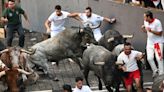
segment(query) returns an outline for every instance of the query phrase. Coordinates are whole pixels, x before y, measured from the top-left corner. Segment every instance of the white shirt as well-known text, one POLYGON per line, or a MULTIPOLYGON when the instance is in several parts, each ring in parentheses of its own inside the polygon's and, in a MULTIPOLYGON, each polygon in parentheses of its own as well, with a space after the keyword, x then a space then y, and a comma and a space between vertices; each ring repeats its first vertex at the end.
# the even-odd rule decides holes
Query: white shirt
MULTIPOLYGON (((161 36, 156 35, 148 31, 147 32, 147 37, 148 35, 147 40, 147 45, 152 45, 156 43, 163 43, 164 42, 163 35, 161 36)), ((146 21, 144 21, 144 25, 147 29, 147 27, 154 31, 160 32, 163 31, 161 22, 159 21, 161 20, 156 19, 151 23, 150 23, 146 21)))
POLYGON ((90 86, 84 85, 83 85, 81 89, 80 89, 76 87, 73 91, 74 92, 92 92, 90 88, 88 87, 90 86))
POLYGON ((136 0, 132 0, 133 3, 139 4, 140 2, 136 0))
MULTIPOLYGON (((92 13, 91 17, 88 18, 85 13, 79 13, 79 17, 85 22, 90 22, 94 25, 93 26, 99 25, 98 24, 104 20, 104 17, 101 16, 96 14, 92 13)), ((94 36, 94 37, 96 40, 97 42, 102 36, 102 34, 100 28, 97 28, 93 30, 94 36)), ((84 26, 85 26, 85 25, 84 24, 84 26)))
POLYGON ((138 51, 132 50, 131 49, 131 54, 129 56, 124 53, 124 51, 120 53, 120 54, 117 59, 117 61, 122 61, 126 64, 124 65, 126 68, 127 73, 128 72, 132 72, 136 70, 138 70, 137 62, 136 58, 138 55, 142 55, 142 53, 138 51))
POLYGON ((51 21, 51 32, 55 32, 56 31, 60 32, 64 30, 65 29, 64 25, 67 18, 68 18, 68 14, 71 14, 65 11, 61 11, 62 13, 62 15, 60 16, 58 16, 57 17, 56 12, 52 13, 49 17, 48 20, 51 21))
POLYGON ((160 2, 160 0, 155 0, 157 1, 153 0, 154 5, 157 6, 158 6, 158 5, 160 2))

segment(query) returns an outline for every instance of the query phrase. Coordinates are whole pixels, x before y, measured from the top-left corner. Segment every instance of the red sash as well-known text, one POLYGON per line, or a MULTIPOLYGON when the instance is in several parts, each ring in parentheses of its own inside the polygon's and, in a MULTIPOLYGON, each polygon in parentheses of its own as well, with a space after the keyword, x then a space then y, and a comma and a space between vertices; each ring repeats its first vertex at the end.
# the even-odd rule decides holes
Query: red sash
POLYGON ((155 43, 154 46, 155 50, 156 50, 158 55, 161 61, 163 57, 160 49, 159 43, 155 43))

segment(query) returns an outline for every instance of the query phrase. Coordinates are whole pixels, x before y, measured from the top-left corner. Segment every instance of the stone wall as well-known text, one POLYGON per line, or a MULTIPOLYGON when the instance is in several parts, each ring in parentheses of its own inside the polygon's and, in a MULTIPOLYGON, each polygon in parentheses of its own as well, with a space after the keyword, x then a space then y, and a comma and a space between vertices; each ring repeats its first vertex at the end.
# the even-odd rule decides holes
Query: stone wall
MULTIPOLYGON (((93 12, 103 16, 110 17, 115 17, 117 18, 117 22, 116 24, 112 26, 106 22, 105 21, 101 27, 103 33, 104 32, 109 29, 114 29, 119 31, 120 33, 125 34, 133 34, 134 36, 134 38, 130 40, 136 49, 143 51, 146 45, 146 34, 140 31, 141 30, 140 28, 143 23, 143 13, 148 10, 150 10, 151 9, 147 9, 137 6, 133 6, 126 4, 117 3, 113 2, 110 0, 22 0, 21 2, 22 6, 26 11, 29 17, 31 24, 30 28, 33 30, 41 32, 45 32, 44 22, 53 11, 55 5, 59 4, 64 8, 62 9, 71 12, 83 12, 86 6, 91 6, 93 10, 93 12)), ((160 19, 163 25, 164 25, 164 20, 163 15, 164 17, 164 12, 162 11, 156 10, 152 10, 154 14, 155 17, 160 19)), ((80 25, 76 20, 70 19, 69 20, 66 25, 69 26, 76 25, 76 26, 80 25)), ((23 26, 27 27, 25 22, 23 26)))

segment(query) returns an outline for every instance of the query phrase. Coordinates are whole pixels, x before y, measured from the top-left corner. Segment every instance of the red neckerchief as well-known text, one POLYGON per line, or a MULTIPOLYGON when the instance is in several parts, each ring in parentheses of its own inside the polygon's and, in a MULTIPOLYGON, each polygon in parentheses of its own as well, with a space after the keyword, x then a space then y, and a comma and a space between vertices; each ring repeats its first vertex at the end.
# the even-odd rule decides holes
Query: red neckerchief
POLYGON ((155 19, 154 17, 150 22, 149 20, 149 24, 153 23, 155 19))
POLYGON ((160 49, 159 43, 155 43, 154 46, 155 50, 156 50, 158 55, 161 61, 163 57, 160 49))

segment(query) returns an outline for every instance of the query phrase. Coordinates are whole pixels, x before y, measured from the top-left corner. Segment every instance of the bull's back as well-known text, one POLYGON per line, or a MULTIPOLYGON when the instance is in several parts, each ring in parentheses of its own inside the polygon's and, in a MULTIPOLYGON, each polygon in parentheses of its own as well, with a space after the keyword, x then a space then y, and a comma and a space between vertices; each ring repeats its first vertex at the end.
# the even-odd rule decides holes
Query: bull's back
POLYGON ((62 42, 66 42, 70 41, 70 43, 73 37, 75 33, 76 35, 76 30, 67 29, 65 30, 53 37, 38 43, 32 46, 32 48, 36 48, 40 47, 46 49, 44 50, 49 49, 47 50, 52 49, 57 47, 55 46, 62 45, 63 45, 62 42))
POLYGON ((94 63, 99 62, 108 62, 108 60, 112 53, 103 47, 102 46, 94 45, 92 46, 91 46, 84 51, 83 56, 83 61, 84 65, 90 65, 90 67, 95 67, 94 63))
POLYGON ((62 59, 65 54, 66 56, 67 48, 72 46, 68 46, 74 42, 73 40, 72 42, 73 37, 76 33, 76 30, 72 30, 68 29, 69 30, 64 30, 64 31, 60 33, 56 36, 43 41, 36 44, 31 47, 32 49, 36 49, 36 54, 41 53, 45 55, 51 56, 52 59, 52 57, 55 58, 60 58, 61 55, 63 57, 61 57, 62 59))

